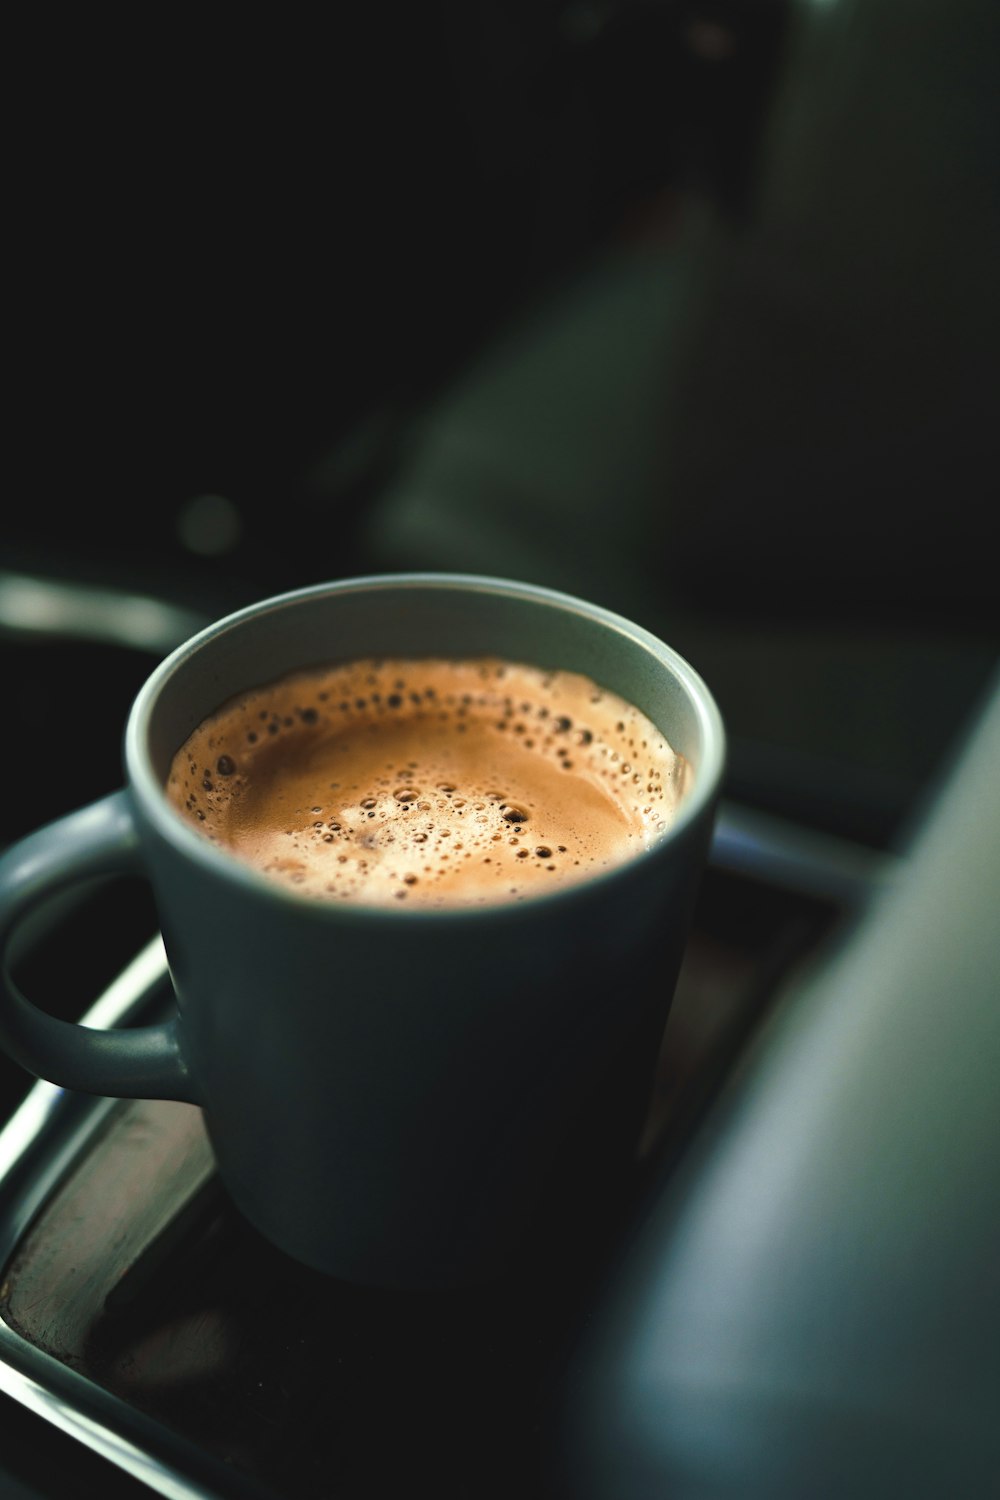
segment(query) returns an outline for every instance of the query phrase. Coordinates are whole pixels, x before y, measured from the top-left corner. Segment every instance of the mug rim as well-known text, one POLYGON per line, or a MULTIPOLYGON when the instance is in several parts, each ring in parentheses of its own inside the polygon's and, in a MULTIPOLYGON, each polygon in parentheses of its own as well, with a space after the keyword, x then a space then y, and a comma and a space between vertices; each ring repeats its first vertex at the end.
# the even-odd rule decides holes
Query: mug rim
POLYGON ((570 594, 542 586, 483 575, 448 572, 422 571, 363 575, 295 588, 241 607, 206 626, 178 646, 153 669, 133 701, 124 733, 124 757, 128 786, 158 834, 179 854, 219 877, 301 911, 312 911, 322 920, 327 913, 337 921, 420 921, 509 918, 529 910, 580 897, 581 893, 627 879, 630 872, 678 841, 718 797, 726 758, 726 738, 721 714, 709 687, 688 661, 659 637, 620 614, 570 594), (583 616, 646 649, 678 680, 695 712, 702 741, 702 760, 692 791, 683 799, 674 822, 653 844, 611 868, 580 881, 526 897, 522 902, 487 902, 481 905, 403 908, 360 902, 331 903, 291 891, 203 837, 174 811, 152 763, 149 743, 151 722, 163 686, 193 658, 219 638, 264 615, 323 596, 387 590, 429 589, 498 594, 583 616))

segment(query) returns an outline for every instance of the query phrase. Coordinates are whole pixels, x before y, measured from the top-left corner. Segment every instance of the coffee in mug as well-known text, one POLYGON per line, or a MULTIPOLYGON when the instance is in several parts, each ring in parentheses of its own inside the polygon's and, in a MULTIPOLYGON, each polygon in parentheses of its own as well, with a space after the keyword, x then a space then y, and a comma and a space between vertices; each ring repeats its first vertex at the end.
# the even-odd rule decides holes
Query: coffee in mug
POLYGON ((206 718, 174 756, 166 789, 171 802, 201 834, 276 881, 314 898, 436 907, 519 901, 588 878, 648 848, 669 827, 692 776, 690 764, 640 710, 581 674, 495 660, 367 660, 298 672, 239 696, 206 718))

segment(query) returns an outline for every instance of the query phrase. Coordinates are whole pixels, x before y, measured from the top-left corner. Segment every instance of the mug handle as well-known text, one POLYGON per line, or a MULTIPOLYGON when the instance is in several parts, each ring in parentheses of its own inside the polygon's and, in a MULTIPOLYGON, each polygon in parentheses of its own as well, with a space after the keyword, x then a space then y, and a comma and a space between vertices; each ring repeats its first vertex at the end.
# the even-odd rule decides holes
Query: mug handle
POLYGON ((57 1019, 36 1008, 18 989, 9 977, 6 956, 8 941, 23 917, 57 890, 93 877, 142 872, 138 836, 127 792, 117 791, 44 827, 15 844, 0 857, 0 1042, 18 1063, 32 1073, 69 1089, 121 1098, 161 1098, 199 1103, 180 1047, 177 1013, 166 1023, 138 1028, 104 1031, 57 1019))

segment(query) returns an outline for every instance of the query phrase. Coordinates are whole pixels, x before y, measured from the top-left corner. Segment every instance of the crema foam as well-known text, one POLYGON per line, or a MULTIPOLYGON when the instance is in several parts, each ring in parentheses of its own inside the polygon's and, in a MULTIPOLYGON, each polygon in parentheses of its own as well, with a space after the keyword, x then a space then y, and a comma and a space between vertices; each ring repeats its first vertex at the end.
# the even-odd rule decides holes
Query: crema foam
POLYGON ((593 876, 646 850, 668 829, 691 782, 691 768, 640 710, 583 676, 497 660, 364 660, 294 673, 229 701, 200 725, 173 758, 167 789, 172 804, 204 837, 302 896, 364 905, 452 907, 520 901, 593 876))

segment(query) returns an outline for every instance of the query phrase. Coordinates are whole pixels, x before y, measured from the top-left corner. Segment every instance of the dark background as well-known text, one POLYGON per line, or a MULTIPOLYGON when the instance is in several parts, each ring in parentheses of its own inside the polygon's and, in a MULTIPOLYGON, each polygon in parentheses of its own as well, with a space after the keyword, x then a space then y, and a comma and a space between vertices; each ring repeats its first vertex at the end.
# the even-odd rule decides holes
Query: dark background
POLYGON ((671 3, 581 6, 509 3, 366 7, 309 31, 250 27, 62 29, 25 52, 27 108, 18 128, 17 164, 23 174, 16 238, 20 273, 13 296, 24 333, 18 348, 17 487, 6 530, 12 553, 61 562, 76 575, 108 575, 214 599, 322 579, 355 557, 358 518, 396 460, 401 433, 447 387, 462 380, 496 333, 543 304, 629 232, 630 221, 669 216, 677 192, 696 187, 720 203, 747 198, 750 160, 776 67, 788 7, 776 0, 720 8, 733 57, 700 59, 687 34, 705 7, 671 3), (239 545, 201 563, 182 542, 177 523, 185 505, 200 493, 224 494, 239 508, 239 545))
MULTIPOLYGON (((526 578, 585 594, 656 629, 692 659, 718 693, 734 741, 733 788, 746 798, 875 842, 888 840, 946 753, 995 660, 996 152, 995 25, 989 4, 671 0, 576 4, 482 0, 466 5, 374 5, 309 25, 60 21, 16 47, 11 300, 13 393, 1 564, 9 570, 152 593, 215 615, 271 592, 376 568, 454 568, 526 578)), ((109 695, 110 667, 90 715, 116 749, 102 782, 117 777, 117 735, 146 660, 109 695)), ((27 695, 49 665, 38 655, 9 678, 27 695)))

